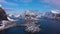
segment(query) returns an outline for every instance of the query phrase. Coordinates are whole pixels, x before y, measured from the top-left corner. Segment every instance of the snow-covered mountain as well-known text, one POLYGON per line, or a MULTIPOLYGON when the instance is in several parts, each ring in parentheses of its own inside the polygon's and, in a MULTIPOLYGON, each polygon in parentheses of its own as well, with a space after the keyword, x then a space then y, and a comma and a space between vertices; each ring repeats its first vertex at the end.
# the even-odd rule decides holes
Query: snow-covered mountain
POLYGON ((45 15, 42 17, 54 18, 60 16, 60 10, 51 10, 51 11, 43 13, 45 15))
POLYGON ((22 16, 24 19, 25 15, 34 15, 35 17, 35 15, 40 18, 41 18, 42 15, 43 14, 38 11, 37 11, 28 10, 24 12, 23 11, 22 16))
POLYGON ((21 14, 9 14, 8 17, 13 18, 22 18, 21 14))
POLYGON ((60 10, 51 10, 51 13, 56 14, 60 14, 60 10))
POLYGON ((38 11, 26 10, 28 11, 25 11, 20 14, 9 14, 9 17, 12 18, 19 18, 17 19, 23 18, 24 20, 26 14, 27 15, 36 15, 38 19, 39 18, 46 17, 50 18, 55 16, 55 14, 60 14, 60 11, 58 10, 53 10, 46 12, 42 12, 42 13, 38 11))
POLYGON ((7 16, 11 17, 15 17, 16 18, 20 16, 21 15, 10 14, 7 16))
POLYGON ((9 19, 8 17, 9 20, 15 20, 13 21, 18 20, 22 19, 21 15, 19 14, 10 14, 8 15, 9 19))

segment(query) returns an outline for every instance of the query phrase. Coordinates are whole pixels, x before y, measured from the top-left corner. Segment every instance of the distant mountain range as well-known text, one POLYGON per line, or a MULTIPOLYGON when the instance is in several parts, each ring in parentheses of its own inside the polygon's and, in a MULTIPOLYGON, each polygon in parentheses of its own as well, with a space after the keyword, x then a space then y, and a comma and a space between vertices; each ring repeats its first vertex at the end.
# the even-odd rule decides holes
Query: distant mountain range
POLYGON ((38 11, 28 11, 30 10, 26 11, 20 14, 9 14, 8 16, 11 18, 20 18, 18 19, 23 18, 24 18, 26 14, 34 15, 37 15, 37 17, 42 18, 42 17, 46 17, 50 18, 55 16, 55 14, 60 14, 60 11, 58 10, 50 10, 52 11, 42 13, 38 11), (36 14, 34 14, 34 13, 35 13, 36 14))

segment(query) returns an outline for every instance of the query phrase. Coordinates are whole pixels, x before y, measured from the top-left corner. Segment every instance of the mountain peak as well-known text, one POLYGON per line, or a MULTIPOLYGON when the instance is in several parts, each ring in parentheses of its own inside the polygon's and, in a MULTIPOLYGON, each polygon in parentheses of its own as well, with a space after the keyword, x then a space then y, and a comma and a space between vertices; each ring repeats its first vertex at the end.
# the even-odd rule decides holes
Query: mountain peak
POLYGON ((60 14, 60 10, 51 10, 52 13, 56 14, 60 14))

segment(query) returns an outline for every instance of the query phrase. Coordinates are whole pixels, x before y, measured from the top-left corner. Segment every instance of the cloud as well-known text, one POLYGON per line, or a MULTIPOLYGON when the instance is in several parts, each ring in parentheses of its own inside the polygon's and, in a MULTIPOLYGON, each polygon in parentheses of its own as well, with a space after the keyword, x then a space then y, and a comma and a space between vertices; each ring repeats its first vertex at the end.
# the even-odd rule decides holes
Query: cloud
POLYGON ((49 0, 42 0, 42 2, 49 3, 51 1, 49 0))
POLYGON ((52 4, 50 5, 56 8, 59 8, 60 10, 60 0, 43 0, 41 1, 47 3, 52 4))
POLYGON ((5 10, 7 14, 20 14, 23 10, 20 8, 4 8, 4 10, 5 10), (21 11, 21 12, 20 13, 20 11, 21 11))
POLYGON ((32 0, 20 0, 23 2, 27 3, 32 2, 32 0))
POLYGON ((17 6, 18 4, 12 2, 8 2, 5 0, 0 0, 0 5, 1 3, 12 6, 17 6))
POLYGON ((14 11, 16 9, 12 8, 2 8, 6 11, 14 11))
POLYGON ((0 2, 7 2, 4 0, 0 0, 0 2))
POLYGON ((33 1, 31 0, 15 0, 14 1, 18 2, 29 3, 33 1))
POLYGON ((18 4, 10 2, 5 4, 8 4, 6 5, 14 6, 18 6, 18 4))

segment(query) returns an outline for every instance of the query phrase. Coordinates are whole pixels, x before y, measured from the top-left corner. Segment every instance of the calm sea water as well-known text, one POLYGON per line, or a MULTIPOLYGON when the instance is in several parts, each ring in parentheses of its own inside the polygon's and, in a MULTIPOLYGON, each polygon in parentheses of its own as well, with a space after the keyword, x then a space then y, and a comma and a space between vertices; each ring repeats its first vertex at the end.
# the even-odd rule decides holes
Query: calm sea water
MULTIPOLYGON (((42 30, 37 34, 60 34, 60 22, 54 20, 48 19, 44 18, 46 19, 40 19, 39 22, 40 26, 41 24, 41 28, 42 30)), ((6 34, 26 34, 26 32, 24 32, 24 28, 26 27, 14 27, 16 28, 11 28, 7 29, 6 34)), ((24 22, 22 19, 21 21, 15 22, 18 24, 23 24, 24 22)))

